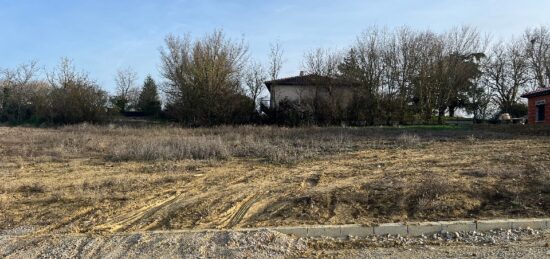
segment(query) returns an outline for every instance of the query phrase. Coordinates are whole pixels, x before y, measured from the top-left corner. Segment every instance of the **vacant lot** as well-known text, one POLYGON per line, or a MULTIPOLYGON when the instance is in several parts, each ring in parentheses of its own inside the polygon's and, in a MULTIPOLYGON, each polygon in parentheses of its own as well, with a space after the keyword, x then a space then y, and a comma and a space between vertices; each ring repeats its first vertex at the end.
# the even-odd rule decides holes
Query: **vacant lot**
POLYGON ((312 224, 377 223, 381 222, 506 217, 550 216, 550 137, 530 137, 447 128, 333 128, 223 127, 204 129, 188 129, 163 126, 135 128, 108 126, 79 125, 54 129, 0 127, 0 231, 9 232, 53 233, 112 232, 167 229, 208 228, 236 228, 240 227, 312 224))

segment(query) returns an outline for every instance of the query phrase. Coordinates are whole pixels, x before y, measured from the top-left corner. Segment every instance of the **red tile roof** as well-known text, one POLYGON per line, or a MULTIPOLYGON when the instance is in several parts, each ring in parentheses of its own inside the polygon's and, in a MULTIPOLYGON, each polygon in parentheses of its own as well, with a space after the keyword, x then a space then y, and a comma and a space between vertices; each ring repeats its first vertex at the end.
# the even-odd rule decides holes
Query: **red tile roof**
POLYGON ((527 92, 520 96, 523 98, 528 98, 540 96, 546 95, 550 95, 550 87, 546 87, 544 88, 539 88, 533 91, 527 92))

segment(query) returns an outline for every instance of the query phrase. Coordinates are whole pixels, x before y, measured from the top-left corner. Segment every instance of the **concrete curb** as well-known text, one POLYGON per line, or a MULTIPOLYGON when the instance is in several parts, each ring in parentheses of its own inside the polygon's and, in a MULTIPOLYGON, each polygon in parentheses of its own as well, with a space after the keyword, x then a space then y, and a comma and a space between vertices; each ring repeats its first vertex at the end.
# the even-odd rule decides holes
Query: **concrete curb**
POLYGON ((471 231, 483 232, 500 229, 530 228, 536 230, 550 229, 550 218, 545 218, 541 219, 504 219, 490 220, 468 221, 449 221, 409 223, 405 224, 397 223, 382 224, 373 226, 353 225, 329 225, 311 226, 285 227, 263 228, 277 231, 286 234, 291 234, 300 237, 337 237, 344 238, 349 236, 362 237, 370 236, 374 235, 379 236, 391 235, 414 236, 430 235, 442 232, 473 232, 471 231))

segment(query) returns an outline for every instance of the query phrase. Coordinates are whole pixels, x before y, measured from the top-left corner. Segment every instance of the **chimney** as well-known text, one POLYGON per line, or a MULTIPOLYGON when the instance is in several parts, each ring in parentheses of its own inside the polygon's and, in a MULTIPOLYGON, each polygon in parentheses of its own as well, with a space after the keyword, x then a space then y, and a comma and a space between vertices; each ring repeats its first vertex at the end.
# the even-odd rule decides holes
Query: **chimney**
POLYGON ((305 76, 305 71, 300 71, 300 76, 305 76))

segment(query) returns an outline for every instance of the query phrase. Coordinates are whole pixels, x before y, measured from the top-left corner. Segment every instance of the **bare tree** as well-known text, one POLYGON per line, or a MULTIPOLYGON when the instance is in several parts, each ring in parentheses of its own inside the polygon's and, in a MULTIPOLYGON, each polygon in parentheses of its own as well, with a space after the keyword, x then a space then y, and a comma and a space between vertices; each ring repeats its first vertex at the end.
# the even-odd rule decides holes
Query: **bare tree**
POLYGON ((15 69, 6 69, 0 72, 0 117, 5 117, 5 119, 18 122, 22 122, 25 118, 24 110, 31 104, 31 98, 33 97, 35 84, 32 82, 36 80, 36 75, 39 69, 37 61, 32 61, 27 64, 20 65, 15 69))
POLYGON ((137 80, 137 74, 132 68, 128 67, 128 68, 118 70, 115 78, 116 86, 116 93, 115 102, 118 107, 122 110, 120 111, 125 111, 131 108, 135 108, 137 104, 139 96, 139 90, 136 84, 137 80))
POLYGON ((547 87, 550 83, 550 29, 544 26, 538 27, 540 28, 527 29, 524 34, 524 38, 526 46, 526 52, 530 65, 531 72, 537 87, 547 87))
POLYGON ((338 74, 338 66, 342 60, 342 56, 340 53, 326 49, 319 48, 305 54, 305 57, 303 67, 307 73, 317 75, 329 77, 336 77, 338 74))
POLYGON ((494 94, 494 100, 502 112, 510 112, 512 105, 518 103, 520 90, 526 86, 529 81, 529 62, 525 56, 525 46, 523 41, 513 40, 508 43, 499 42, 494 45, 487 61, 484 66, 484 76, 488 78, 487 83, 490 89, 494 94))
POLYGON ((282 68, 284 61, 283 59, 284 51, 280 42, 276 42, 276 43, 270 45, 269 64, 269 75, 271 80, 275 80, 279 78, 279 75, 282 69, 282 68))
POLYGON ((166 47, 161 52, 161 67, 162 75, 167 81, 163 89, 167 96, 167 107, 170 113, 180 120, 192 124, 208 124, 224 122, 231 120, 230 116, 236 112, 237 106, 244 102, 241 97, 242 87, 241 88, 242 72, 246 65, 248 48, 243 41, 237 42, 226 38, 222 31, 217 31, 201 39, 194 41, 188 36, 181 38, 170 35, 166 39, 166 47))
POLYGON ((268 77, 262 65, 258 63, 253 62, 248 68, 245 74, 244 79, 245 87, 245 91, 249 97, 253 100, 256 105, 258 104, 258 99, 264 88, 264 83, 268 77))
POLYGON ((471 90, 472 80, 480 75, 479 62, 483 56, 484 40, 474 28, 468 27, 455 28, 443 34, 438 34, 428 31, 413 31, 407 28, 402 28, 392 32, 376 27, 372 27, 361 35, 340 66, 340 71, 344 78, 358 81, 360 85, 357 95, 359 105, 355 109, 363 114, 369 124, 382 120, 388 123, 395 121, 403 122, 406 115, 420 114, 429 122, 435 110, 441 119, 447 110, 452 116, 456 107, 464 107, 467 100, 467 94, 471 90))
POLYGON ((386 45, 388 38, 388 34, 387 30, 375 27, 371 27, 359 36, 353 46, 352 51, 348 52, 348 57, 355 60, 354 65, 344 71, 344 75, 350 71, 355 75, 351 77, 345 76, 358 82, 359 86, 355 93, 355 104, 354 113, 358 114, 356 117, 361 120, 365 120, 368 124, 374 124, 376 120, 382 118, 380 97, 383 93, 383 88, 387 85, 385 81, 385 57, 386 45))
POLYGON ((300 87, 296 89, 303 92, 299 94, 303 106, 310 109, 318 123, 337 123, 344 119, 346 106, 343 99, 348 89, 343 85, 339 83, 339 66, 342 62, 342 55, 338 52, 320 48, 305 54, 303 66, 306 73, 310 76, 309 83, 313 85, 306 87, 300 87))

